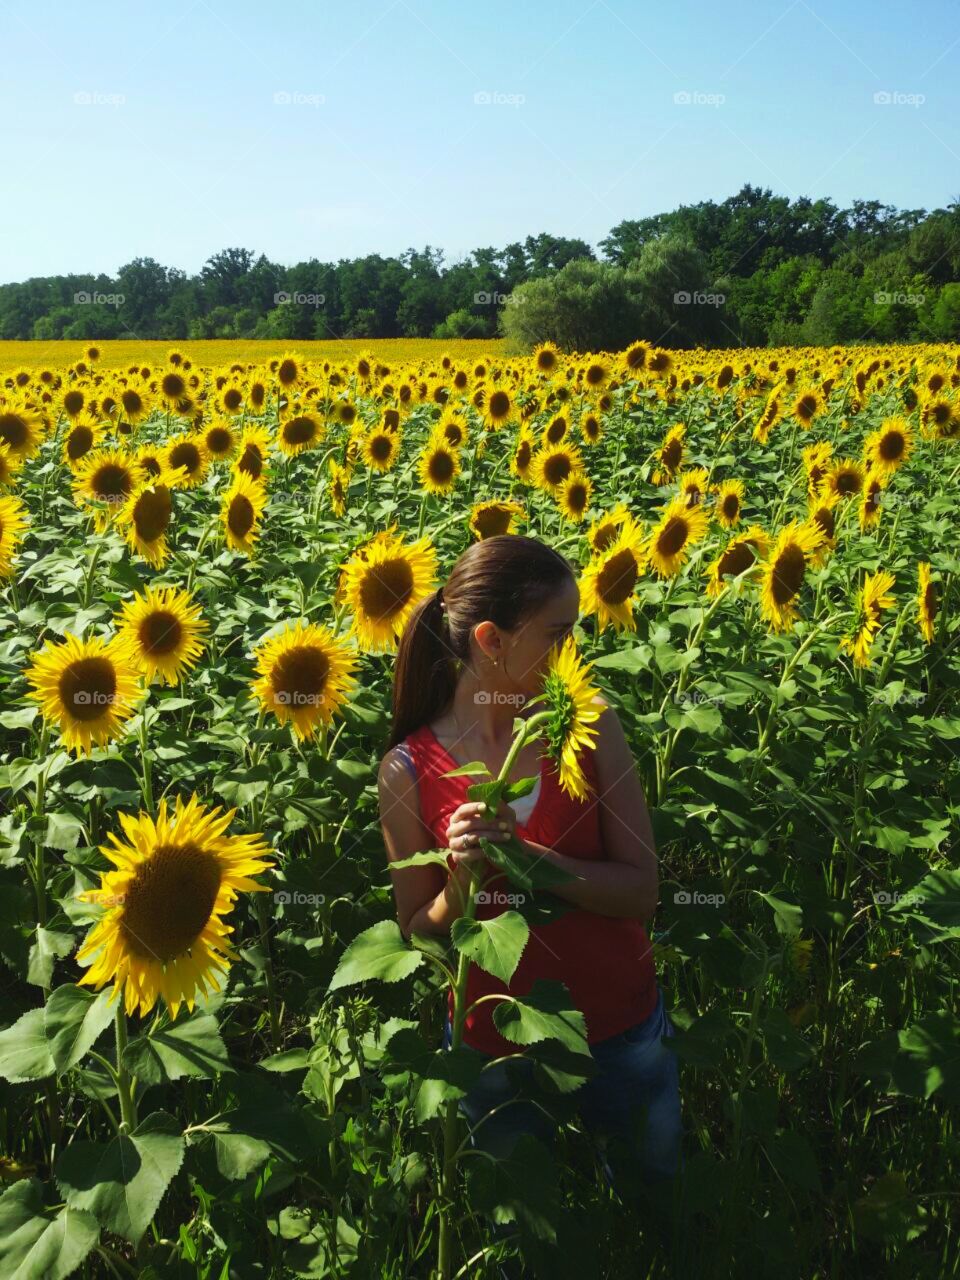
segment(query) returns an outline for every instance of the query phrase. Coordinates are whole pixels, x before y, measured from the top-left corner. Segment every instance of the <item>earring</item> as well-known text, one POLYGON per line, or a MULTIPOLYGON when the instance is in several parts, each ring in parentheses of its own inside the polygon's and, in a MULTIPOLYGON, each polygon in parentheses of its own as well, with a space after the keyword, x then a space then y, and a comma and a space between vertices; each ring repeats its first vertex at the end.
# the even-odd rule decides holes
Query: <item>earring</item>
POLYGON ((499 657, 492 658, 493 666, 498 667, 499 665, 499 657))

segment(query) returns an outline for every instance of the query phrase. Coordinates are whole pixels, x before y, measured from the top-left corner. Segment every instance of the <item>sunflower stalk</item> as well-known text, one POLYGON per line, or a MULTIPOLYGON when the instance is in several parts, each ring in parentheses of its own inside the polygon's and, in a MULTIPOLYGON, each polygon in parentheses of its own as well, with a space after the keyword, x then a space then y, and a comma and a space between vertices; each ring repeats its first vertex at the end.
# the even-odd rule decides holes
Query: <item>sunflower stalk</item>
POLYGON ((115 1027, 116 1059, 116 1082, 121 1114, 121 1131, 129 1133, 137 1128, 137 1116, 136 1103, 133 1090, 135 1082, 124 1061, 124 1057, 128 1041, 127 1023, 123 1000, 121 995, 117 1001, 114 1023, 115 1027))

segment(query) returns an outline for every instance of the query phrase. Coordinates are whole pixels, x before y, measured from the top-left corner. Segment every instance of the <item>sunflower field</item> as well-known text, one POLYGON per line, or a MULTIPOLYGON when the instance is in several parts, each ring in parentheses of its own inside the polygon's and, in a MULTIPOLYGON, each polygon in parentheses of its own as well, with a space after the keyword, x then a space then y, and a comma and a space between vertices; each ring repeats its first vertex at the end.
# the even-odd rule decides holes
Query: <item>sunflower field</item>
POLYGON ((524 1274, 553 1277, 936 1277, 960 1275, 958 1196, 960 817, 960 346, 667 351, 639 342, 623 353, 562 353, 547 344, 528 356, 429 342, 407 356, 385 343, 376 351, 224 357, 155 349, 120 360, 95 346, 51 364, 0 350, 0 1278, 494 1277, 523 1257, 524 1274), (636 758, 656 831, 661 901, 651 934, 680 1064, 686 1162, 683 1230, 660 1233, 606 1188, 593 1147, 564 1106, 590 1070, 582 1016, 557 989, 514 999, 500 1027, 535 1062, 540 1100, 561 1118, 555 1152, 525 1138, 507 1162, 475 1158, 455 1104, 471 1081, 460 1054, 441 1047, 447 990, 464 958, 509 977, 527 938, 522 911, 506 911, 499 946, 477 925, 446 938, 401 935, 378 817, 377 770, 387 742, 394 650, 408 616, 474 538, 523 531, 561 550, 580 577, 579 663, 617 709, 636 758))

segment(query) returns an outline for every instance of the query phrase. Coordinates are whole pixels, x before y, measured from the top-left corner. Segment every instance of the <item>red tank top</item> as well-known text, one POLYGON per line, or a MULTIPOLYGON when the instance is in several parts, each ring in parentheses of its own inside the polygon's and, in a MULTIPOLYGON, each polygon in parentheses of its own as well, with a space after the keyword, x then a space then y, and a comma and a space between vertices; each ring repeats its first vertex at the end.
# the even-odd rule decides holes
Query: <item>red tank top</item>
MULTIPOLYGON (((487 994, 527 995, 537 978, 564 982, 576 1007, 584 1014, 590 1044, 619 1033, 651 1015, 658 995, 651 946, 644 925, 637 919, 606 916, 575 907, 558 919, 530 928, 530 936, 509 987, 471 962, 467 982, 467 1005, 487 994)), ((570 857, 595 860, 603 858, 596 771, 592 751, 586 751, 579 759, 592 790, 586 802, 573 799, 561 789, 555 765, 547 758, 542 761, 541 785, 536 804, 526 824, 517 824, 518 835, 570 857)), ((446 848, 445 834, 451 813, 466 800, 466 791, 473 779, 466 777, 445 778, 440 775, 459 766, 426 725, 404 740, 416 771, 421 815, 438 848, 446 848)), ((491 1015, 497 1002, 488 1000, 469 1013, 464 1023, 463 1042, 486 1054, 500 1056, 522 1052, 521 1047, 499 1035, 491 1015)), ((476 917, 484 920, 502 914, 510 903, 495 900, 477 904, 476 917)), ((487 890, 512 891, 509 882, 502 873, 484 883, 487 890)), ((450 991, 447 1011, 452 1017, 453 995, 450 991)), ((486 873, 494 870, 489 863, 483 863, 486 873)), ((448 857, 451 871, 456 864, 448 857)))

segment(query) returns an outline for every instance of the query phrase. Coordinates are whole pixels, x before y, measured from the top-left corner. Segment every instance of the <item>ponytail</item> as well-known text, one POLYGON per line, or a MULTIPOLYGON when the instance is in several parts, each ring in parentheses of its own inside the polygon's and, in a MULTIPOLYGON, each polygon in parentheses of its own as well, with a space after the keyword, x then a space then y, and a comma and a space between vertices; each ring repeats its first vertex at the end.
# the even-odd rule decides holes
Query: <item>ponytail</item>
POLYGON ((496 535, 472 544, 457 560, 445 585, 425 598, 413 611, 401 637, 396 661, 393 695, 393 722, 389 745, 394 747, 417 729, 437 718, 453 699, 461 665, 470 661, 472 628, 487 619, 508 632, 539 609, 573 577, 570 565, 558 552, 535 539, 519 535, 496 535))
POLYGON ((453 696, 457 680, 457 663, 444 637, 445 625, 441 588, 420 602, 412 613, 400 639, 396 661, 393 694, 393 722, 389 744, 392 748, 418 728, 434 719, 444 708, 453 696))

